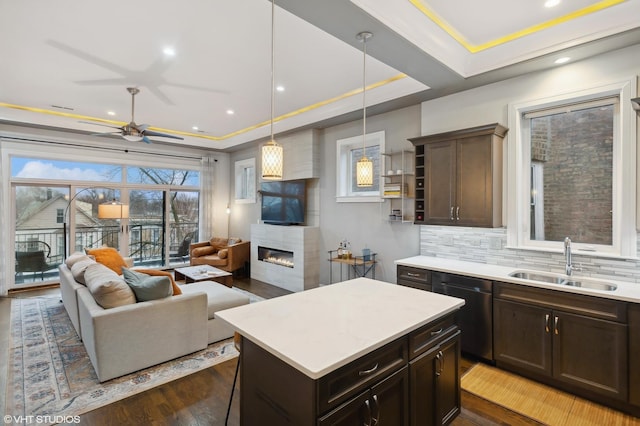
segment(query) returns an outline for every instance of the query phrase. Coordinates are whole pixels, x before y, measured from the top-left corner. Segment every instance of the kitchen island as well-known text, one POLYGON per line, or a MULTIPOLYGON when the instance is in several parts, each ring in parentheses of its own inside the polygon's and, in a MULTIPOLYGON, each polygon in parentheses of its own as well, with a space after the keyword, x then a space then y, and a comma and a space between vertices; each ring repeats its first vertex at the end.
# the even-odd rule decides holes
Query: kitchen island
POLYGON ((241 334, 241 380, 240 389, 242 425, 274 424, 285 425, 356 425, 369 424, 410 425, 449 423, 460 411, 460 393, 458 366, 460 353, 460 331, 457 326, 457 311, 464 305, 464 300, 364 278, 347 281, 219 312, 215 315, 233 327, 241 334))

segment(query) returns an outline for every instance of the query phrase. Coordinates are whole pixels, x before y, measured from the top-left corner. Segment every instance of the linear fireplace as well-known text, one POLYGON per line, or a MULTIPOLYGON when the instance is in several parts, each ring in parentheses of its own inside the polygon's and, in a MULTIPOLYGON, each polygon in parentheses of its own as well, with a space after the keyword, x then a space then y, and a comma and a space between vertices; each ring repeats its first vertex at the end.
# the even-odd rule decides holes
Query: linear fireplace
POLYGON ((319 248, 319 227, 301 226, 282 226, 263 224, 251 224, 251 278, 277 286, 290 291, 296 292, 318 287, 319 283, 319 261, 320 257, 319 248))
POLYGON ((260 246, 258 246, 258 260, 261 261, 278 265, 290 268, 294 268, 294 253, 290 251, 283 250, 260 246))

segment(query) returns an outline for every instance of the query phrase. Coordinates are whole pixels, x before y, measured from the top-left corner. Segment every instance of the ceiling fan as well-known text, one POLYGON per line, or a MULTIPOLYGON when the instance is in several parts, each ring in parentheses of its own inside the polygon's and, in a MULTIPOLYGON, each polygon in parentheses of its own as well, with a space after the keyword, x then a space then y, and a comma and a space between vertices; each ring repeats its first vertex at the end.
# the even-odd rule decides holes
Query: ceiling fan
POLYGON ((132 142, 142 141, 146 143, 151 143, 152 141, 147 137, 162 137, 182 140, 184 138, 164 133, 156 132, 148 129, 149 125, 147 124, 143 124, 139 125, 134 122, 135 95, 141 91, 135 87, 128 87, 127 90, 132 96, 131 109, 131 122, 121 127, 110 126, 102 124, 89 122, 82 122, 89 124, 95 124, 116 129, 119 131, 115 132, 110 132, 93 134, 97 136, 110 135, 121 135, 126 140, 132 142))

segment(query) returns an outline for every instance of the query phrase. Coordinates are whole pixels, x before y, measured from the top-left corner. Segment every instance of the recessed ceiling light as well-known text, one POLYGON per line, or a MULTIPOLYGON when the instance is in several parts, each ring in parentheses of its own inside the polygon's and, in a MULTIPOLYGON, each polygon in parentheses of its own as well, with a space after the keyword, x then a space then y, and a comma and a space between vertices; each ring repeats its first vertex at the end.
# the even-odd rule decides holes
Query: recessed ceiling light
POLYGON ((227 109, 226 113, 229 115, 233 115, 235 113, 234 110, 230 109, 227 109))
POLYGON ((280 85, 279 84, 276 88, 276 91, 281 92, 283 92, 285 90, 284 86, 280 85))
POLYGON ((173 47, 166 47, 163 49, 163 53, 167 56, 175 56, 176 53, 173 47))
POLYGON ((569 57, 562 57, 557 59, 553 62, 556 64, 563 64, 569 61, 570 61, 571 58, 569 57))
POLYGON ((198 130, 198 126, 193 126, 192 129, 193 130, 197 131, 198 130))
POLYGON ((560 1, 561 0, 547 0, 544 4, 545 7, 547 8, 551 8, 556 6, 559 5, 560 1))
POLYGON ((110 116, 114 116, 117 114, 113 111, 109 111, 106 113, 110 116))

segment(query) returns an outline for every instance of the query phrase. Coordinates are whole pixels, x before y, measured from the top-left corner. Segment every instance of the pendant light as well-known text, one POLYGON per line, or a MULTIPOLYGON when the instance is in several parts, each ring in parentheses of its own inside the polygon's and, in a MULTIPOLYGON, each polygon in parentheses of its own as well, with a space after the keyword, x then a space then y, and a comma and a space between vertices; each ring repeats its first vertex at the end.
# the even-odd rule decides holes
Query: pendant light
POLYGON ((275 48, 274 44, 275 12, 275 0, 272 0, 271 27, 271 109, 270 132, 270 140, 266 144, 262 146, 262 179, 267 180, 281 180, 283 176, 283 147, 275 142, 273 129, 274 117, 275 75, 275 48))
POLYGON ((363 87, 362 91, 363 95, 363 147, 362 158, 356 163, 356 181, 357 187, 369 187, 373 186, 373 163, 370 159, 366 157, 366 44, 367 40, 373 36, 373 34, 369 32, 361 32, 356 35, 356 39, 363 42, 363 87))

